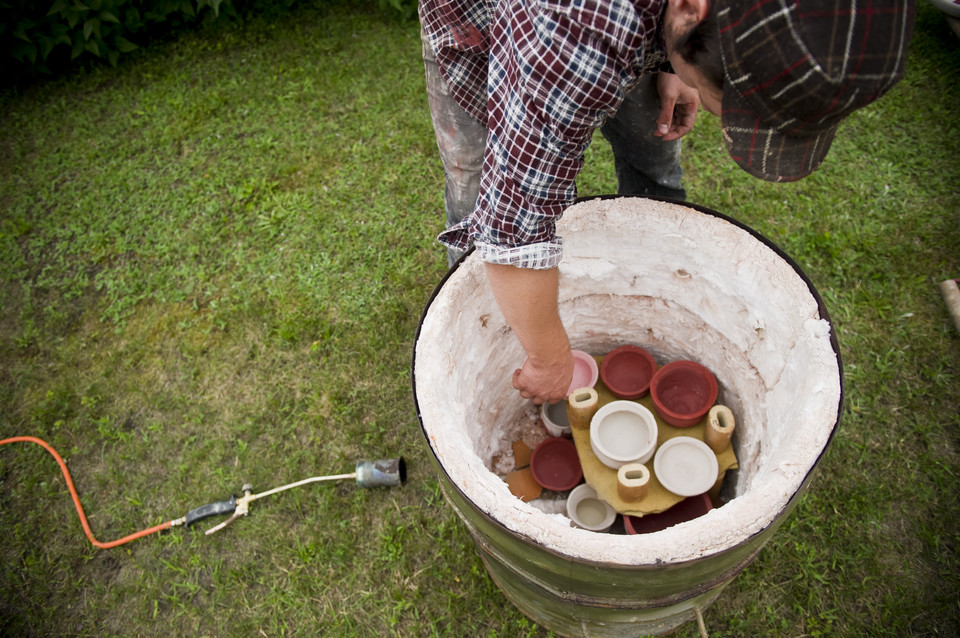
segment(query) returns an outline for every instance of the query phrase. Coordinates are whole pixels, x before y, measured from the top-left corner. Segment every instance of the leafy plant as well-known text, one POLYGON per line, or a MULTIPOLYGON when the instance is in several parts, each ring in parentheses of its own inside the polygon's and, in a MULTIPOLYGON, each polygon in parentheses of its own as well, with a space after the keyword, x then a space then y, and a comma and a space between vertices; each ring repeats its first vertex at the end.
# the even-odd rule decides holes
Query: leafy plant
MULTIPOLYGON (((48 73, 74 63, 100 59, 115 67, 121 56, 131 53, 154 37, 184 26, 224 19, 234 21, 258 15, 277 17, 288 13, 300 0, 53 0, 52 5, 31 0, 3 0, 0 5, 0 58, 8 67, 7 79, 17 79, 37 73, 48 73)), ((416 0, 376 0, 381 10, 410 19, 416 16, 416 0)))

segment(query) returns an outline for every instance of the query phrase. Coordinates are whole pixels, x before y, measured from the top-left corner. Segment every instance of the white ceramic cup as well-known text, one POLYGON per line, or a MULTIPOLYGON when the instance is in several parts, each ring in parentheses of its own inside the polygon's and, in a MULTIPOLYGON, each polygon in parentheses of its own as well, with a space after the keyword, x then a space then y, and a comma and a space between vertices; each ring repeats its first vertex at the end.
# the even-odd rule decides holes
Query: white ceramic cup
POLYGON ((598 497, 596 492, 589 484, 583 483, 572 490, 568 496, 566 507, 568 516, 577 527, 590 531, 601 532, 607 531, 612 525, 616 518, 617 513, 612 506, 598 497))
POLYGON ((567 400, 562 400, 554 404, 544 403, 541 408, 541 417, 544 425, 547 430, 552 436, 557 437, 562 436, 571 432, 571 428, 567 413, 567 400))

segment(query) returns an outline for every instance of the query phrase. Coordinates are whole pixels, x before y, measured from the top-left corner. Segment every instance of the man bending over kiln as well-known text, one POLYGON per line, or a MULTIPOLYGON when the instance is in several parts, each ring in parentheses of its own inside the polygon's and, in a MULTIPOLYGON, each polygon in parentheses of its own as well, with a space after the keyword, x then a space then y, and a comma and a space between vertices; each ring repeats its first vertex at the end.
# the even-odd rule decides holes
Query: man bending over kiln
POLYGON ((555 233, 555 222, 576 198, 575 181, 594 130, 600 127, 614 148, 619 192, 681 198, 678 139, 691 130, 699 106, 721 118, 723 137, 731 158, 750 174, 769 181, 793 181, 812 173, 824 160, 840 120, 886 93, 900 78, 913 21, 913 0, 420 0, 429 105, 446 175, 447 230, 439 237, 453 258, 475 245, 496 301, 528 356, 512 380, 520 394, 538 404, 564 399, 574 367, 569 341, 558 314, 558 270, 563 241, 555 233))

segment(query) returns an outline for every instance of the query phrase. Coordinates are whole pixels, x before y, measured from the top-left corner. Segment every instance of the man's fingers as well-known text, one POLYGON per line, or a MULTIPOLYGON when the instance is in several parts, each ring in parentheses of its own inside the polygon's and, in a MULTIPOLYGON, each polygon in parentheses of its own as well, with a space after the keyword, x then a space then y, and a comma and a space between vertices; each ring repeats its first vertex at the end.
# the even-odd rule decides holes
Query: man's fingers
POLYGON ((674 125, 674 112, 676 104, 675 100, 671 99, 665 99, 661 96, 661 109, 657 119, 657 135, 662 136, 666 135, 670 132, 674 125))
POLYGON ((555 392, 550 391, 545 393, 531 388, 530 379, 525 377, 522 369, 516 369, 513 374, 512 380, 513 386, 518 392, 522 398, 530 400, 536 405, 540 405, 547 402, 556 402, 566 397, 564 396, 554 396, 555 392))

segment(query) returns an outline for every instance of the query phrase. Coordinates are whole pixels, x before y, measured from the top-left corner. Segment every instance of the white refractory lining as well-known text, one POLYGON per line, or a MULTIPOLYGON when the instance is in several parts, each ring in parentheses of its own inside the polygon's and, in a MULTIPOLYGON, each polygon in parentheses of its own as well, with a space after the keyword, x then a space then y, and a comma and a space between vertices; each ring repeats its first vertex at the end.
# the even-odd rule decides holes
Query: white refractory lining
POLYGON ((589 200, 570 207, 556 227, 565 244, 560 270, 560 311, 573 347, 599 356, 627 342, 649 349, 660 365, 681 358, 699 361, 716 375, 720 388, 719 402, 730 407, 737 420, 736 449, 740 468, 732 478, 733 499, 703 516, 656 533, 636 536, 594 533, 571 528, 563 517, 548 514, 513 497, 504 481, 488 469, 511 429, 532 407, 511 386, 512 373, 524 360, 524 352, 502 316, 487 285, 483 264, 471 254, 442 286, 425 315, 415 350, 415 389, 423 428, 445 473, 476 506, 508 528, 560 553, 581 559, 625 565, 650 565, 690 560, 733 548, 776 521, 827 445, 836 422, 841 394, 838 360, 830 342, 829 329, 807 284, 788 262, 755 236, 726 220, 680 205, 636 198, 589 200))

